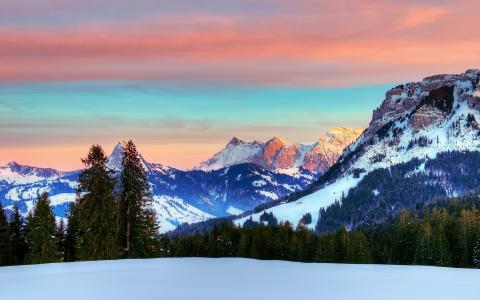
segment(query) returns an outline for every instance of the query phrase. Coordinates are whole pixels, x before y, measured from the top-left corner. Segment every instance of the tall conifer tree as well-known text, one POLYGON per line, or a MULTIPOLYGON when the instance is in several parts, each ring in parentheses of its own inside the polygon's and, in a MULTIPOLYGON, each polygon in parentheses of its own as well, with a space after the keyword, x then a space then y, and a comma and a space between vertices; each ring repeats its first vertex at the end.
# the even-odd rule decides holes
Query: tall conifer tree
POLYGON ((10 260, 9 253, 10 246, 9 244, 10 238, 9 227, 5 213, 5 212, 0 202, 0 265, 5 265, 9 264, 10 260))
POLYGON ((63 259, 65 255, 64 251, 65 247, 65 243, 66 231, 65 224, 63 220, 64 219, 61 219, 58 225, 57 230, 57 238, 58 248, 61 254, 61 256, 63 259))
POLYGON ((25 236, 25 230, 26 230, 24 221, 19 211, 18 207, 15 207, 12 216, 11 216, 9 225, 10 229, 10 259, 12 264, 23 264, 25 260, 26 251, 25 236))
POLYGON ((158 227, 156 219, 155 213, 151 206, 152 202, 149 184, 147 178, 147 174, 139 154, 134 143, 131 140, 126 143, 124 150, 124 157, 122 163, 120 210, 120 226, 119 243, 124 248, 124 257, 146 257, 153 256, 157 250, 158 227))
POLYGON ((33 215, 28 218, 27 229, 28 251, 28 261, 31 263, 49 263, 58 261, 59 254, 56 236, 56 227, 55 218, 49 204, 48 195, 47 193, 43 193, 38 199, 33 210, 33 215))
POLYGON ((79 177, 79 185, 77 189, 77 198, 75 211, 77 220, 78 231, 77 236, 77 258, 81 260, 113 259, 118 257, 118 252, 116 236, 116 204, 113 193, 114 191, 114 181, 111 177, 109 171, 106 166, 107 159, 101 146, 93 144, 86 158, 82 160, 86 168, 82 172, 79 177))
POLYGON ((76 261, 76 254, 78 234, 78 223, 76 211, 76 207, 75 203, 72 203, 69 210, 68 217, 68 225, 66 229, 65 238, 63 247, 64 259, 66 261, 76 261))
POLYGON ((474 268, 480 268, 480 229, 477 229, 476 233, 474 235, 473 241, 472 260, 472 264, 474 268))

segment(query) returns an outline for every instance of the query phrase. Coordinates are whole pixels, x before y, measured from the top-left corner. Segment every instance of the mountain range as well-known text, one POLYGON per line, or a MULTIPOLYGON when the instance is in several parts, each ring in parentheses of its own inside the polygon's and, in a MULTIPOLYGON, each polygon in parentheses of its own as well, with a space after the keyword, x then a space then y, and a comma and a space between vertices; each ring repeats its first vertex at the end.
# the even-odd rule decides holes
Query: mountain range
POLYGON ((264 213, 271 213, 280 221, 288 221, 296 225, 307 215, 311 215, 311 222, 305 225, 318 231, 329 231, 344 225, 350 228, 364 224, 381 222, 402 210, 443 197, 454 197, 478 189, 480 182, 480 101, 480 70, 469 70, 462 74, 435 75, 416 82, 399 85, 388 91, 383 102, 373 113, 369 126, 353 144, 347 147, 336 163, 315 182, 305 190, 260 206, 234 221, 241 226, 249 218, 258 222, 264 213))
MULTIPOLYGON (((300 223, 320 232, 335 230, 343 224, 349 229, 363 224, 380 223, 404 210, 447 197, 454 197, 477 190, 480 183, 480 76, 480 70, 469 70, 462 74, 445 74, 428 77, 421 81, 398 85, 387 92, 383 101, 374 111, 368 127, 363 131, 343 128, 331 130, 312 144, 290 144, 277 137, 265 142, 246 142, 234 137, 223 149, 191 170, 180 170, 143 160, 151 186, 155 206, 163 232, 174 229, 184 223, 192 224, 222 217, 232 218, 237 225, 243 225, 245 221, 266 222, 266 213, 280 221, 288 221, 295 226, 300 223)), ((32 207, 35 198, 43 191, 50 191, 52 205, 57 216, 63 218, 70 202, 74 201, 79 171, 67 172, 23 166, 14 162, 0 168, 0 201, 9 210, 16 204, 25 213, 32 207)), ((108 166, 119 173, 124 149, 120 142, 109 157, 108 166)), ((190 225, 196 229, 201 225, 190 225)))
POLYGON ((362 132, 362 129, 346 128, 334 128, 329 130, 314 144, 289 144, 280 138, 275 137, 264 143, 259 141, 247 142, 241 140, 235 137, 231 139, 227 146, 217 153, 211 158, 199 164, 193 169, 204 170, 213 170, 230 166, 242 163, 252 163, 261 166, 270 170, 287 169, 295 169, 302 168, 314 173, 322 173, 335 163, 342 153, 346 146, 354 142, 362 132))
MULTIPOLYGON (((225 148, 208 160, 209 164, 203 163, 198 168, 191 170, 181 170, 159 164, 148 162, 141 157, 152 191, 153 200, 162 233, 171 230, 184 223, 194 223, 218 217, 237 215, 252 209, 256 206, 276 200, 293 192, 304 190, 322 174, 340 155, 344 148, 354 141, 361 132, 353 129, 339 128, 330 131, 315 143, 307 146, 299 144, 288 145, 279 138, 274 138, 267 142, 244 142, 235 138, 230 141, 225 148), (270 152, 264 157, 256 156, 255 161, 248 155, 256 144, 261 145, 261 153, 270 152), (301 155, 307 163, 300 163, 279 165, 280 160, 291 161, 299 161, 301 155), (307 149, 303 152, 284 150, 297 148, 307 149), (275 151, 270 150, 277 141, 281 141, 275 151), (310 160, 304 157, 311 154, 310 160)), ((32 208, 37 197, 44 191, 48 191, 54 212, 57 217, 65 217, 71 203, 75 200, 80 170, 63 172, 48 168, 38 168, 11 162, 0 168, 0 201, 7 210, 12 210, 16 205, 24 215, 32 208)), ((117 175, 121 172, 124 149, 124 143, 120 142, 114 148, 107 161, 107 167, 117 175)))

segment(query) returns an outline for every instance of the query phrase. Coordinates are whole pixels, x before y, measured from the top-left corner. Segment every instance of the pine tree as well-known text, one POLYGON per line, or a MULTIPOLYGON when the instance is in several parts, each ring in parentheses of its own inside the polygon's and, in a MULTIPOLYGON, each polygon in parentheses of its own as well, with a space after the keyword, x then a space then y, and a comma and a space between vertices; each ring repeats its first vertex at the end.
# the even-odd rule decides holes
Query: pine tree
POLYGON ((400 214, 397 222, 392 229, 393 234, 392 243, 393 253, 392 262, 402 264, 412 264, 415 256, 415 250, 417 241, 417 237, 419 228, 418 223, 416 218, 411 219, 408 210, 403 210, 400 214))
POLYGON ((477 230, 474 239, 473 244, 472 263, 473 267, 476 268, 480 268, 480 231, 478 228, 477 230))
POLYGON ((9 227, 4 209, 0 202, 0 265, 7 265, 10 263, 10 259, 9 255, 10 251, 10 245, 9 240, 10 242, 10 236, 9 227))
POLYGON ((55 218, 49 204, 48 193, 43 193, 38 199, 33 210, 33 214, 28 219, 27 227, 28 255, 28 261, 35 264, 40 263, 49 263, 58 261, 58 251, 56 235, 56 227, 55 218))
POLYGON ((66 261, 76 261, 76 254, 78 235, 78 223, 77 218, 76 207, 75 203, 72 203, 69 210, 67 219, 68 225, 66 230, 64 243, 63 247, 64 259, 66 261))
POLYGON ((134 143, 130 140, 125 146, 122 166, 120 210, 119 215, 120 225, 119 242, 125 251, 124 257, 152 257, 158 250, 158 227, 155 213, 152 207, 152 202, 149 183, 148 183, 146 171, 143 166, 142 161, 134 143))
POLYGON ((240 240, 239 242, 237 256, 242 257, 249 257, 250 239, 250 233, 249 235, 250 229, 248 229, 244 228, 241 232, 240 240))
POLYGON ((60 252, 60 257, 64 258, 65 241, 66 233, 65 224, 63 220, 64 219, 60 219, 59 226, 58 224, 57 231, 57 238, 58 248, 60 252))
POLYGON ((347 261, 350 244, 350 241, 348 233, 346 230, 345 226, 342 225, 335 235, 335 262, 340 263, 346 262, 347 261))
POLYGON ((26 230, 24 221, 19 211, 18 207, 15 207, 9 223, 10 231, 10 257, 11 263, 15 265, 19 264, 23 264, 25 261, 26 250, 25 235, 25 230, 26 230))
POLYGON ((76 255, 78 259, 83 260, 113 259, 118 257, 116 219, 116 203, 114 197, 114 181, 111 177, 106 165, 107 159, 101 146, 93 144, 86 158, 82 160, 86 168, 82 172, 79 177, 79 185, 77 189, 77 196, 75 212, 76 213, 78 230, 76 241, 76 255))
POLYGON ((417 242, 415 258, 415 264, 427 265, 432 262, 433 258, 432 257, 432 250, 433 252, 432 246, 433 242, 432 233, 432 228, 429 222, 425 222, 421 227, 417 242))
POLYGON ((351 245, 348 256, 348 261, 352 263, 358 263, 363 264, 368 263, 372 263, 372 258, 368 243, 366 238, 363 232, 359 231, 351 232, 351 245))
POLYGON ((335 253, 336 255, 335 248, 335 236, 330 233, 319 237, 318 246, 316 256, 316 261, 319 262, 330 263, 335 262, 335 253))

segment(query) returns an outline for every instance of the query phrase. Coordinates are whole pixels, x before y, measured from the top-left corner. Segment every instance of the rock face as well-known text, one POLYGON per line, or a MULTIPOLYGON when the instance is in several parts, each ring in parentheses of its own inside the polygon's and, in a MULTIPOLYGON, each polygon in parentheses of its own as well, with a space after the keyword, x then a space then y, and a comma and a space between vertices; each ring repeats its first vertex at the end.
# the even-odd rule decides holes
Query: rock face
MULTIPOLYGON (((275 167, 277 158, 284 148, 285 148, 286 144, 283 140, 277 137, 275 137, 268 141, 267 141, 263 148, 262 158, 263 160, 261 164, 267 167, 275 167)), ((286 158, 284 155, 282 159, 285 163, 286 158)), ((294 155, 296 154, 295 152, 294 155)))
POLYGON ((480 104, 474 92, 478 89, 479 74, 480 70, 469 70, 464 73, 456 75, 449 74, 437 75, 426 78, 419 82, 414 82, 400 85, 392 89, 386 93, 386 98, 379 107, 373 113, 372 119, 365 133, 362 137, 362 142, 366 142, 374 138, 377 133, 382 133, 381 128, 385 128, 393 122, 398 122, 404 119, 409 119, 412 126, 417 130, 425 128, 437 122, 451 113, 454 108, 454 97, 458 100, 457 105, 464 103, 471 109, 479 109, 480 104))
POLYGON ((432 156, 442 151, 478 150, 479 142, 479 134, 474 125, 480 117, 480 100, 477 95, 479 88, 480 70, 469 70, 462 74, 447 74, 428 77, 419 82, 405 84, 396 87, 386 93, 386 97, 378 109, 373 112, 373 116, 369 126, 357 141, 347 149, 340 159, 344 164, 354 168, 369 170, 408 161, 414 157, 432 156))
POLYGON ((313 144, 289 144, 277 136, 264 143, 256 141, 252 142, 245 142, 235 138, 230 141, 225 148, 218 152, 211 158, 198 165, 195 169, 204 170, 214 170, 219 168, 226 167, 241 163, 253 163, 272 170, 299 168, 305 169, 313 173, 323 173, 333 164, 337 161, 345 148, 356 140, 362 131, 361 129, 343 128, 335 128, 327 131, 325 135, 321 136, 317 142, 313 144))

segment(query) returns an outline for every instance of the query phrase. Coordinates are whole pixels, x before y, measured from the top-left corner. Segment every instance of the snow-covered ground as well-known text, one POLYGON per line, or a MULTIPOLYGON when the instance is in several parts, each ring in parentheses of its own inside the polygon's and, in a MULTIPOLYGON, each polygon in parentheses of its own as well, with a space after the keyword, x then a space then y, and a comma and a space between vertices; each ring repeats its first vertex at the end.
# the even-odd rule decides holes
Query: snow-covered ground
POLYGON ((353 175, 344 177, 328 185, 323 188, 296 201, 285 203, 245 217, 234 220, 234 224, 241 226, 245 221, 251 217, 254 222, 259 222, 260 217, 264 212, 273 214, 280 222, 288 221, 295 227, 306 213, 310 213, 312 217, 312 222, 307 226, 311 229, 314 229, 318 221, 319 213, 320 208, 325 208, 342 199, 342 195, 348 195, 349 190, 354 187, 360 182, 364 175, 362 175, 355 179, 353 175))
POLYGON ((237 258, 231 259, 179 258, 177 259, 154 259, 67 263, 0 268, 0 299, 17 300, 70 299, 74 300, 143 299, 219 299, 223 300, 270 299, 280 300, 285 299, 353 299, 357 300, 394 299, 480 299, 480 270, 409 266, 351 265, 327 264, 308 264, 278 261, 261 261, 237 258))

